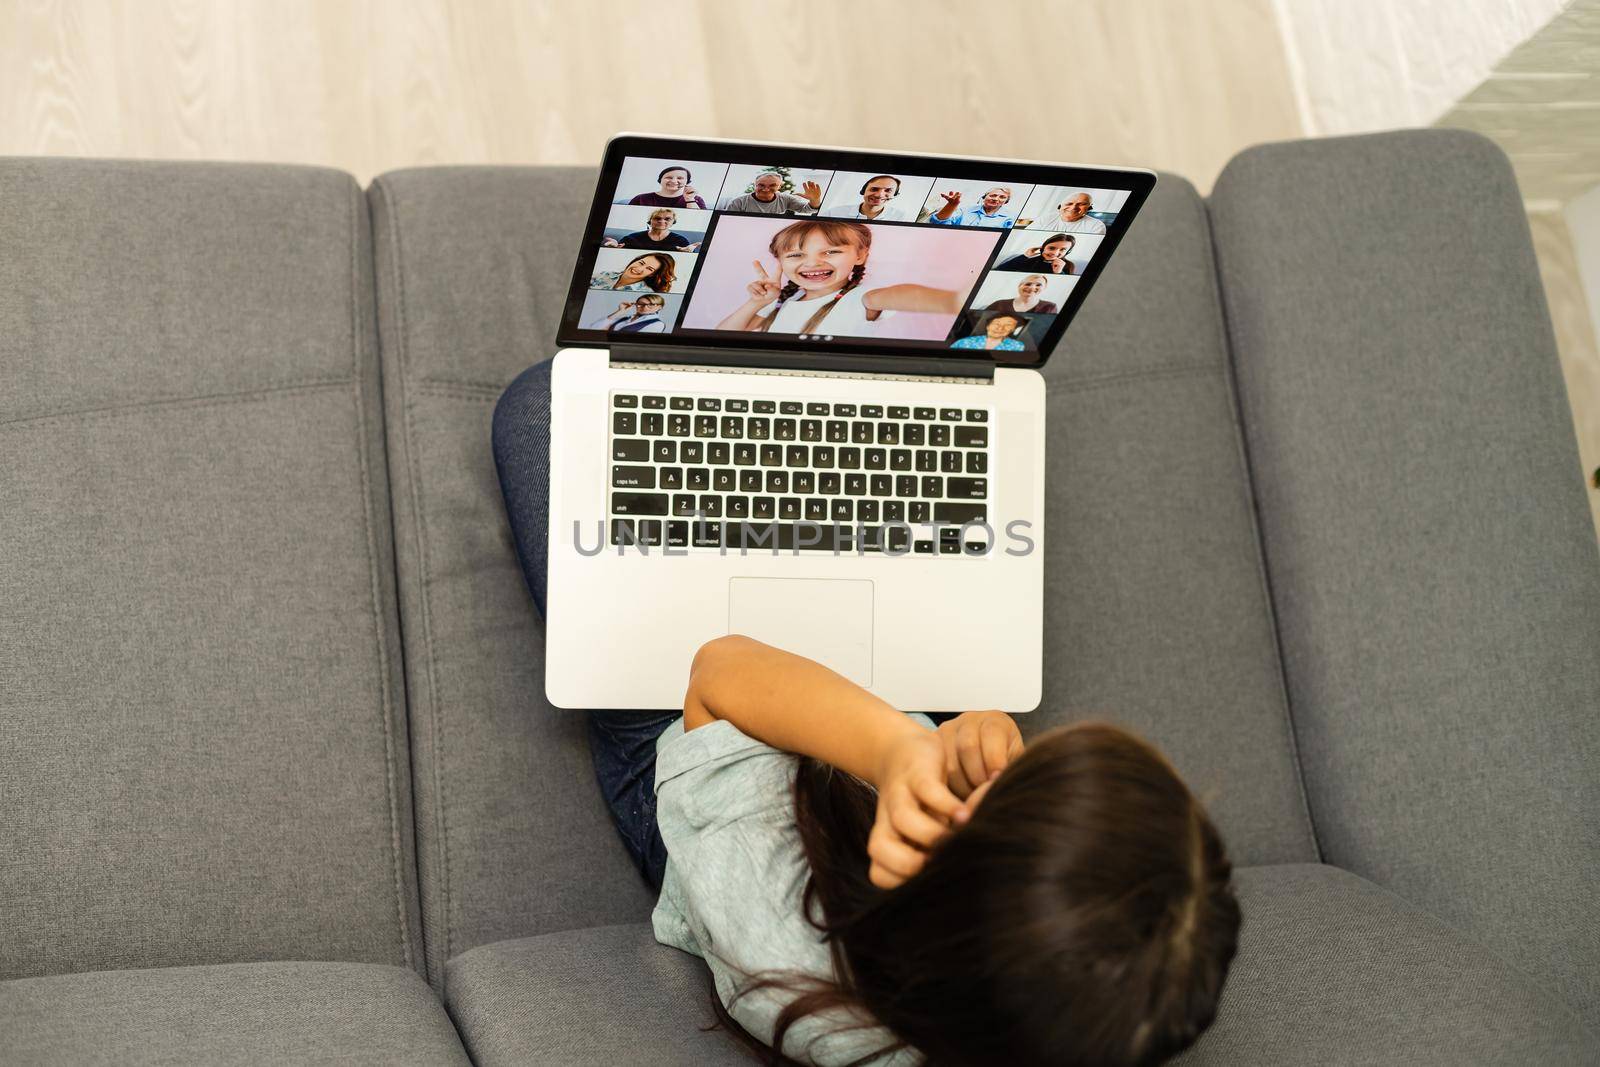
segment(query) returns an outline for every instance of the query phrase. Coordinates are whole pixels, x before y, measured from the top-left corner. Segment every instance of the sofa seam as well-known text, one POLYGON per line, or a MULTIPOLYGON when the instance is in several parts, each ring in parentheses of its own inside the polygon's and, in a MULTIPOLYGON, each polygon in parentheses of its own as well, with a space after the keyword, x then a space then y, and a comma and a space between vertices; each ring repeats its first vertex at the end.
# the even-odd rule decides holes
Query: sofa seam
POLYGON ((425 654, 433 752, 432 777, 435 791, 437 847, 441 872, 440 895, 442 950, 438 964, 438 982, 442 992, 452 942, 450 913, 452 897, 448 821, 446 813, 446 796, 442 767, 444 752, 434 639, 429 591, 430 575, 426 519, 421 500, 421 481, 413 441, 411 389, 408 372, 407 305, 397 198, 380 179, 374 183, 389 205, 389 227, 393 249, 393 273, 396 296, 396 331, 402 414, 413 511, 413 523, 418 541, 419 593, 425 654))
POLYGON ((23 417, 0 422, 0 430, 23 429, 60 422, 135 415, 159 408, 186 405, 201 407, 243 402, 275 394, 311 391, 349 386, 352 382, 345 377, 332 378, 324 377, 290 381, 262 387, 189 396, 159 398, 23 417))
POLYGON ((350 318, 353 392, 357 419, 357 453, 362 485, 363 516, 368 558, 369 595, 380 677, 381 715, 384 746, 385 780, 390 828, 389 845, 403 962, 410 969, 414 964, 403 883, 393 728, 394 702, 390 676, 391 668, 381 610, 370 469, 367 436, 367 417, 362 380, 364 345, 361 325, 358 202, 360 188, 351 180, 347 206, 350 240, 350 318))
POLYGON ((1224 356, 1223 373, 1224 389, 1234 424, 1235 458, 1242 475, 1247 510, 1251 520, 1258 587, 1263 597, 1277 668, 1275 672, 1279 688, 1282 712, 1286 728, 1288 748, 1301 805, 1301 812, 1317 863, 1326 862, 1310 800, 1289 683, 1288 671, 1273 585, 1268 565, 1263 522, 1254 468, 1251 462, 1243 413, 1228 305, 1222 290, 1222 262, 1211 215, 1210 198, 1200 201, 1197 210, 1211 247, 1209 283, 1218 313, 1218 334, 1224 356))
POLYGON ((1084 378, 1046 382, 1047 391, 1064 392, 1085 392, 1117 387, 1121 385, 1146 381, 1186 377, 1192 375, 1216 373, 1226 368, 1221 361, 1197 362, 1164 364, 1129 372, 1116 372, 1084 378))

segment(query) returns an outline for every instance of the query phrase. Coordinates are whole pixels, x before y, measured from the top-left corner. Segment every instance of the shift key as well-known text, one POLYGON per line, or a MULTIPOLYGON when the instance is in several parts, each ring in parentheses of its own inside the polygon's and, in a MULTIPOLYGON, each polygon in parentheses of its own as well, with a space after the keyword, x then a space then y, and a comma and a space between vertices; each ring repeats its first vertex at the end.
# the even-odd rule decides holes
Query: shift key
POLYGON ((934 519, 935 523, 956 525, 986 518, 986 504, 980 503, 947 502, 934 503, 934 519))
POLYGON ((669 498, 666 494, 646 493, 630 493, 614 492, 611 497, 611 509, 613 514, 622 515, 638 515, 661 516, 667 515, 669 511, 669 498))

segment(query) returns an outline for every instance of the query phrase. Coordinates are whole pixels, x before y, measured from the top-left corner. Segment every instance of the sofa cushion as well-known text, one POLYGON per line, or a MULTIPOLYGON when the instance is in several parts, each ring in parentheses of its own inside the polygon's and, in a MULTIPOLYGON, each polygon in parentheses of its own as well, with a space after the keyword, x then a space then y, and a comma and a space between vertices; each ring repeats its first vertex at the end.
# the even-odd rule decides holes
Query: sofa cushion
POLYGON ((1509 162, 1487 139, 1460 131, 1407 132, 1266 146, 1240 154, 1218 179, 1211 206, 1250 457, 1304 771, 1325 859, 1372 879, 1480 937, 1497 954, 1554 984, 1591 1016, 1600 1017, 1600 931, 1595 902, 1600 864, 1600 569, 1563 384, 1524 210, 1509 162))
POLYGON ((1179 1062, 1187 1067, 1206 1065, 1271 1064, 1277 1067, 1390 1064, 1430 1067, 1594 1064, 1600 1061, 1600 1040, 1553 991, 1415 906, 1350 873, 1324 864, 1240 869, 1236 881, 1243 914, 1239 952, 1231 969, 1217 1021, 1179 1062))
POLYGON ((443 1007, 415 971, 398 967, 321 963, 265 963, 83 973, 0 983, 0 1039, 10 1063, 47 1064, 372 1064, 465 1065, 470 1062, 443 1007))
POLYGON ((6 846, 0 853, 0 977, 282 958, 420 962, 405 737, 364 198, 347 174, 303 168, 53 160, 0 160, 0 570, 0 803, 6 846))
MULTIPOLYGON (((1236 881, 1244 916, 1240 945, 1215 1025, 1178 1062, 1187 1065, 1306 1065, 1400 1063, 1426 1067, 1472 1064, 1586 1064, 1600 1058, 1600 1041, 1556 995, 1417 908, 1362 879, 1332 867, 1310 864, 1240 869, 1236 881)), ((702 1029, 713 1021, 704 966, 698 959, 657 944, 648 922, 557 934, 479 947, 449 962, 448 1004, 474 1061, 486 1067, 535 1061, 596 1065, 623 1062, 648 1047, 652 1064, 748 1063, 730 1034, 702 1029)))

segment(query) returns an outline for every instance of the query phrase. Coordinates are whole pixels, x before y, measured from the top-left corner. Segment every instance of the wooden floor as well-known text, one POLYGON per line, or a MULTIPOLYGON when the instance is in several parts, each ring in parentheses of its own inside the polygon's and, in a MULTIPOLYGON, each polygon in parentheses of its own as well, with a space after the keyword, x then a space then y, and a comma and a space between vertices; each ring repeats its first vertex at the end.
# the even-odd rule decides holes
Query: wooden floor
MULTIPOLYGON (((878 0, 809 0, 799 5, 721 0, 244 0, 0 0, 0 153, 251 160, 322 164, 349 171, 363 181, 392 168, 447 163, 593 163, 612 132, 630 130, 1146 166, 1183 174, 1206 192, 1226 159, 1248 144, 1302 135, 1272 0, 878 0)), ((1600 463, 1600 366, 1567 238, 1547 218, 1534 226, 1587 463, 1600 463)))

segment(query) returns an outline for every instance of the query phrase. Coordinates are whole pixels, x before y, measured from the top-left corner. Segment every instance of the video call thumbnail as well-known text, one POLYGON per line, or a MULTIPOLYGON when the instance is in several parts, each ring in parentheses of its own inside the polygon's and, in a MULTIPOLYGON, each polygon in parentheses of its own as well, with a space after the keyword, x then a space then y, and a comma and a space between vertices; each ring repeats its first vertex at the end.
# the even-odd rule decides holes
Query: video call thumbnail
POLYGON ((808 336, 850 336, 942 342, 949 334, 1000 238, 993 232, 863 223, 832 219, 769 219, 728 215, 720 218, 683 322, 683 328, 769 332, 808 336))
POLYGON ((626 157, 622 163, 612 204, 620 205, 706 210, 715 203, 728 169, 728 164, 641 157, 626 157))
POLYGON ((936 180, 918 219, 929 224, 994 229, 1011 229, 1016 222, 1018 208, 1033 189, 1033 185, 1019 185, 1004 181, 983 181, 941 178, 936 180))
POLYGON ((593 290, 586 294, 579 321, 581 328, 606 332, 615 335, 662 333, 671 332, 681 313, 685 297, 649 292, 612 292, 593 290))
POLYGON ((1060 311, 1077 280, 1076 276, 1018 272, 992 271, 986 274, 971 304, 972 309, 984 311, 1011 311, 1032 314, 1054 314, 1060 311))
POLYGON ((925 201, 933 185, 933 178, 875 172, 842 171, 835 172, 818 215, 824 218, 840 218, 854 221, 917 222, 920 205, 925 201))
POLYGON ((1007 235, 993 269, 999 271, 1018 271, 1056 275, 1081 276, 1103 238, 1095 235, 1052 232, 1048 230, 1014 230, 1007 235))
POLYGON ((653 251, 698 251, 713 216, 713 212, 690 209, 623 205, 612 207, 608 213, 602 236, 603 246, 653 251))
POLYGON ((1004 353, 1022 361, 1030 360, 1037 351, 1038 339, 1045 335, 1055 315, 1030 315, 1007 310, 969 311, 963 318, 958 335, 949 348, 966 351, 976 350, 988 352, 998 359, 1005 359, 1004 353))
POLYGON ((1021 210, 1018 225, 1024 228, 1049 230, 1075 234, 1104 235, 1129 195, 1128 190, 1097 189, 1057 186, 1039 186, 1027 199, 1021 210))
POLYGON ((684 252, 642 252, 625 248, 601 248, 597 254, 588 288, 632 292, 685 293, 698 255, 684 252))

